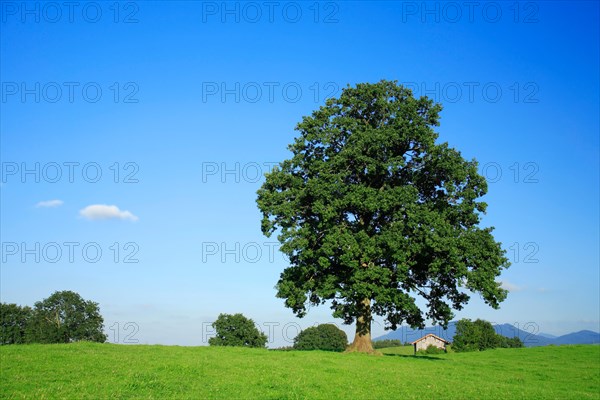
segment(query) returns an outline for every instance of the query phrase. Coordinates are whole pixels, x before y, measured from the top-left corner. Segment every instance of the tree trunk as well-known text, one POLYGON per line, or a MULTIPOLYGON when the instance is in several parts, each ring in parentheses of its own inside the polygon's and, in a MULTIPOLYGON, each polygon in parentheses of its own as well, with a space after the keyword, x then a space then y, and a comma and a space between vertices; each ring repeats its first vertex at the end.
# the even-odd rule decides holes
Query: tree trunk
POLYGON ((372 318, 370 306, 370 299, 364 299, 358 304, 359 316, 357 317, 356 328, 356 332, 353 343, 348 347, 347 352, 376 353, 372 346, 371 335, 371 322, 372 318))

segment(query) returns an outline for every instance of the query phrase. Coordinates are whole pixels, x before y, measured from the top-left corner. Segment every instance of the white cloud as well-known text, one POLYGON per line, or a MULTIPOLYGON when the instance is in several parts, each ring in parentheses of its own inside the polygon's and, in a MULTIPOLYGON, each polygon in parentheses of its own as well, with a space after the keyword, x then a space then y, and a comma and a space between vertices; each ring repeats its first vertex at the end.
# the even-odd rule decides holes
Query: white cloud
POLYGON ((36 207, 41 208, 39 207, 48 208, 58 207, 60 206, 64 203, 62 200, 54 199, 56 200, 41 201, 36 204, 36 207))
POLYGON ((138 221, 138 217, 134 215, 129 211, 121 211, 117 206, 113 205, 106 205, 98 204, 96 205, 91 205, 86 207, 79 212, 81 216, 89 220, 96 220, 117 219, 134 221, 138 221))
POLYGON ((524 288, 512 283, 507 281, 504 281, 500 283, 502 288, 507 290, 510 292, 516 292, 524 290, 524 288))

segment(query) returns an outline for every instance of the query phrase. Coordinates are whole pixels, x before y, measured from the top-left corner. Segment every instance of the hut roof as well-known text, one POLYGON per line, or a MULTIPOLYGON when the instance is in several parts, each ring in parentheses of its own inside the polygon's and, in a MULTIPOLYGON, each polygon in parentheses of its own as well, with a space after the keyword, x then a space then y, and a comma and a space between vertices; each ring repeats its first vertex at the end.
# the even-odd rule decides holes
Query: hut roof
POLYGON ((413 345, 429 337, 433 337, 440 341, 441 341, 447 344, 450 344, 450 342, 433 334, 428 334, 410 343, 413 344, 413 345))

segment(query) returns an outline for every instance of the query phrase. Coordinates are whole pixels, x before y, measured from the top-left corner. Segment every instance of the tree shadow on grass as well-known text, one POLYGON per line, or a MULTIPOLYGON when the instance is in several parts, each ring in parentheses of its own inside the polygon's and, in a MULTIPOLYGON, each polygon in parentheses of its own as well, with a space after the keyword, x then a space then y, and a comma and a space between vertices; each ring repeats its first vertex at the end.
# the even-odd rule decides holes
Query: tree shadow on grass
POLYGON ((421 359, 435 361, 446 361, 444 360, 446 359, 427 355, 414 355, 394 354, 384 353, 384 356, 389 356, 406 358, 417 359, 421 359))

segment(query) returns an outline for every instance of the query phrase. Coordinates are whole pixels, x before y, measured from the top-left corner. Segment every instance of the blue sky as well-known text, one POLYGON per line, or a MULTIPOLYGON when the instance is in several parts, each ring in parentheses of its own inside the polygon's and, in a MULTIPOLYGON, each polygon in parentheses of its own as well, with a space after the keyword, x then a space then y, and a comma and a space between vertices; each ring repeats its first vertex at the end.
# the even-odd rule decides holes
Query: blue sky
MULTIPOLYGON (((274 286, 285 264, 272 238, 262 237, 255 193, 272 164, 290 156, 285 147, 293 140, 295 124, 348 84, 394 79, 444 104, 439 138, 480 162, 481 171, 490 181, 484 225, 493 227, 514 265, 500 277, 511 292, 499 311, 490 309, 476 296, 457 316, 532 327, 541 332, 560 334, 583 329, 600 330, 599 221, 599 2, 482 2, 470 9, 469 2, 225 2, 108 2, 82 2, 70 9, 62 3, 1 1, 1 97, 1 301, 30 305, 57 290, 73 290, 99 303, 110 341, 191 345, 205 344, 209 324, 222 312, 241 312, 255 320, 271 337, 271 346, 288 344, 298 331, 317 322, 335 322, 328 307, 313 308, 306 319, 296 319, 275 295, 274 286)), ((373 326, 375 336, 384 333, 380 319, 373 326)), ((354 327, 345 327, 351 339, 354 327)))

